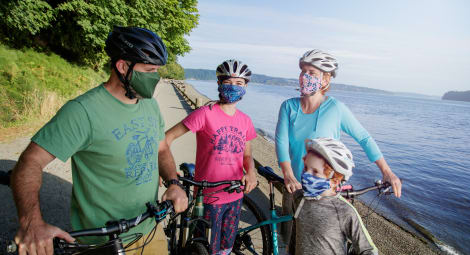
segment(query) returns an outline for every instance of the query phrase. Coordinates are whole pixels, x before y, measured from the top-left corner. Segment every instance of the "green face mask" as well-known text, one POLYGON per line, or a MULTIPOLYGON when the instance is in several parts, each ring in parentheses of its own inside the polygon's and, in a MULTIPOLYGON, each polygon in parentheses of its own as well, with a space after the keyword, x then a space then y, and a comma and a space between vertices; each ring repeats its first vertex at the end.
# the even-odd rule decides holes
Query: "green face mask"
POLYGON ((150 98, 152 97, 155 90, 156 86, 160 79, 160 75, 156 72, 139 72, 134 70, 132 74, 132 76, 130 82, 131 87, 140 95, 144 98, 150 98))

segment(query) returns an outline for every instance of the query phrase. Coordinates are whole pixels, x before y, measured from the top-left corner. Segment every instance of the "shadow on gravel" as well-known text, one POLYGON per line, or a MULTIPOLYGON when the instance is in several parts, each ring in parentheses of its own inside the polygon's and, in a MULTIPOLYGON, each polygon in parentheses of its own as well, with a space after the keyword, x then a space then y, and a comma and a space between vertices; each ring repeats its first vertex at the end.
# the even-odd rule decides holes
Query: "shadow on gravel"
MULTIPOLYGON (((41 212, 44 219, 47 223, 57 226, 67 231, 71 231, 69 215, 72 184, 56 176, 46 172, 43 172, 42 179, 43 177, 40 193, 41 212)), ((4 254, 6 246, 5 247, 6 242, 13 239, 18 227, 18 221, 16 209, 13 199, 12 192, 8 186, 0 185, 0 254, 4 254)), ((17 161, 0 159, 0 175, 2 176, 8 171, 13 168, 17 161)))

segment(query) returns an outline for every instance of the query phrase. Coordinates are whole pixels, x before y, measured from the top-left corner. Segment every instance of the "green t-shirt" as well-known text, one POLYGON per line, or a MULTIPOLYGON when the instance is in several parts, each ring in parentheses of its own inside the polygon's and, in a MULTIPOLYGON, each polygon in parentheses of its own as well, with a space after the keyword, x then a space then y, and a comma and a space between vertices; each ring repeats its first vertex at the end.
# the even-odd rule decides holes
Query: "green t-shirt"
MULTIPOLYGON (((50 121, 34 135, 31 140, 64 162, 71 156, 72 166, 73 188, 71 206, 71 222, 74 230, 102 227, 107 221, 133 218, 146 211, 145 203, 157 200, 159 174, 158 169, 158 144, 164 137, 164 122, 157 103, 155 99, 140 99, 137 104, 124 104, 109 93, 104 86, 101 85, 90 90, 84 94, 66 103, 50 121)), ((151 218, 124 234, 140 233, 147 234, 156 224, 151 218)), ((107 240, 106 238, 82 238, 81 242, 96 242, 107 240)))

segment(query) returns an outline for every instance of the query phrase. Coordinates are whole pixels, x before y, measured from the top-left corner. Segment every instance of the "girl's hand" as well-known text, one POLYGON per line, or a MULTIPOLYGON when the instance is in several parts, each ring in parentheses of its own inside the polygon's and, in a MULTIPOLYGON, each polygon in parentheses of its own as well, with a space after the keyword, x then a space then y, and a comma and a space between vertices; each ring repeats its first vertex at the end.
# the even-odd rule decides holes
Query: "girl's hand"
POLYGON ((257 185, 257 177, 255 172, 253 171, 251 171, 247 173, 243 176, 242 181, 241 179, 243 185, 245 186, 244 193, 247 194, 253 190, 257 185))
POLYGON ((284 183, 286 188, 289 193, 292 193, 296 191, 297 190, 302 188, 302 186, 297 180, 294 175, 288 175, 284 177, 284 183))

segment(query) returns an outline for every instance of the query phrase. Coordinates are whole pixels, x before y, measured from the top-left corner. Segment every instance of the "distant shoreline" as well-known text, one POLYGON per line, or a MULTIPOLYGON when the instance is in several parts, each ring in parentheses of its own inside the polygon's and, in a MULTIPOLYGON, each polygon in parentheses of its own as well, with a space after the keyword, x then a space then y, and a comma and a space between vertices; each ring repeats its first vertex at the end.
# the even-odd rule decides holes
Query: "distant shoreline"
MULTIPOLYGON (((333 90, 354 91, 391 95, 407 96, 411 97, 426 98, 441 98, 437 95, 429 95, 417 93, 403 92, 397 92, 370 88, 361 86, 345 84, 335 83, 331 83, 335 86, 330 87, 333 90)), ((298 87, 298 79, 289 78, 273 77, 265 75, 259 74, 253 74, 251 80, 252 83, 256 83, 268 85, 286 86, 293 87, 298 87)), ((215 81, 216 74, 214 70, 202 69, 197 69, 185 68, 185 79, 189 80, 208 81, 215 81)))

